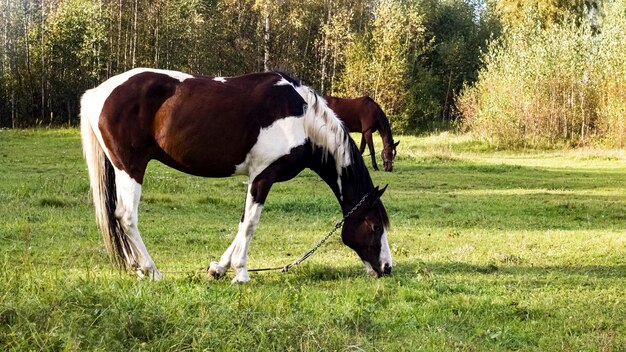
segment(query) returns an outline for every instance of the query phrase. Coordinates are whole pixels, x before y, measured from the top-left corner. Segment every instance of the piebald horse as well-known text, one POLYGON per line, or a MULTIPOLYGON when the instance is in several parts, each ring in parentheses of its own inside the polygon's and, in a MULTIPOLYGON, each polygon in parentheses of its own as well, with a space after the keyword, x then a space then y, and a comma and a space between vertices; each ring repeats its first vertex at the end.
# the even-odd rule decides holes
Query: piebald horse
POLYGON ((248 249, 272 183, 290 180, 306 168, 313 170, 327 183, 339 202, 345 216, 362 200, 366 200, 343 222, 342 241, 359 255, 370 275, 378 277, 392 272, 392 260, 387 239, 388 216, 380 198, 385 190, 374 186, 356 146, 345 128, 322 98, 311 89, 283 73, 270 72, 234 77, 207 77, 166 70, 138 68, 110 78, 99 86, 86 92, 81 99, 81 136, 96 213, 96 218, 110 256, 120 268, 135 271, 138 276, 157 280, 162 278, 146 248, 138 230, 138 209, 145 172, 149 161, 154 159, 183 172, 204 177, 248 176, 248 188, 243 215, 236 236, 219 260, 210 264, 208 274, 216 278, 224 276, 230 266, 235 272, 233 283, 250 281, 246 266, 248 249))
POLYGON ((393 166, 396 155, 396 148, 400 142, 394 142, 388 118, 382 109, 373 99, 368 96, 350 99, 351 98, 341 98, 329 96, 324 96, 328 105, 344 123, 347 128, 350 132, 360 132, 362 136, 360 148, 361 155, 364 152, 366 144, 369 148, 373 169, 378 170, 372 136, 374 132, 379 131, 383 144, 383 150, 381 153, 381 157, 385 171, 392 172, 393 166))

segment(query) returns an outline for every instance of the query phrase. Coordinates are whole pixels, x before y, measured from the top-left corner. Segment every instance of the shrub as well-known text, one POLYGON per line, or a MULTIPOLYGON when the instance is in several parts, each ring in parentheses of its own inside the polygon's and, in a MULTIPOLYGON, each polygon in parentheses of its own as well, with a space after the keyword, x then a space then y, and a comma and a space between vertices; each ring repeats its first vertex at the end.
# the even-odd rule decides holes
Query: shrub
POLYGON ((599 76, 598 93, 598 131, 604 138, 605 144, 617 147, 626 147, 626 31, 626 0, 612 2, 605 10, 605 15, 602 25, 602 32, 599 36, 598 47, 597 72, 599 76))
POLYGON ((625 99, 624 89, 626 40, 623 31, 626 15, 624 8, 625 0, 607 3, 605 21, 600 27, 600 33, 594 33, 590 21, 566 21, 544 29, 533 15, 528 12, 521 26, 505 29, 505 35, 490 46, 490 50, 484 57, 485 66, 479 73, 479 78, 475 85, 465 88, 458 98, 458 106, 464 118, 463 126, 488 142, 499 147, 552 147, 565 144, 577 146, 600 142, 606 145, 621 146, 626 142, 625 99))
POLYGON ((584 42, 588 33, 585 27, 574 28, 556 25, 550 29, 542 29, 533 18, 528 18, 521 26, 506 30, 503 39, 493 44, 485 59, 485 69, 479 72, 479 80, 474 86, 465 90, 459 100, 459 106, 465 118, 464 125, 493 144, 509 147, 551 145, 559 141, 572 141, 584 142, 593 128, 590 115, 594 112, 585 105, 589 103, 588 59, 589 53, 584 42))

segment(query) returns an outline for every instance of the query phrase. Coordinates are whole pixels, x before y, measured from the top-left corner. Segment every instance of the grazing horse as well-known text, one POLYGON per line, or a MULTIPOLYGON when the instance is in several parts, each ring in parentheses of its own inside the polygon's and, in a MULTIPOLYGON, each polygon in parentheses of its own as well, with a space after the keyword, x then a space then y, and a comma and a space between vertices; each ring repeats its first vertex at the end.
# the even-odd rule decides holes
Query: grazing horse
POLYGON ((282 73, 268 72, 228 78, 196 76, 174 71, 150 69, 134 69, 109 79, 96 88, 88 90, 81 99, 81 136, 98 223, 110 256, 119 267, 135 271, 139 276, 157 280, 161 277, 141 238, 137 225, 137 213, 145 172, 149 161, 155 159, 182 172, 205 177, 226 177, 234 175, 247 175, 249 179, 244 211, 234 240, 218 261, 210 264, 208 273, 216 278, 222 277, 230 266, 235 270, 234 282, 245 282, 250 279, 246 266, 248 249, 265 201, 273 183, 292 179, 305 168, 313 170, 326 182, 340 203, 344 215, 351 213, 342 226, 342 241, 359 255, 370 275, 377 277, 391 272, 392 261, 387 239, 388 216, 380 198, 384 190, 374 186, 356 146, 340 121, 313 90, 282 73))
POLYGON ((352 99, 327 96, 324 97, 328 105, 344 123, 350 132, 358 132, 362 133, 360 148, 361 155, 364 152, 366 143, 368 145, 374 170, 378 170, 372 136, 374 132, 379 131, 383 144, 383 150, 381 153, 385 171, 391 172, 396 154, 396 148, 399 142, 394 143, 388 118, 379 105, 371 98, 367 96, 352 99))

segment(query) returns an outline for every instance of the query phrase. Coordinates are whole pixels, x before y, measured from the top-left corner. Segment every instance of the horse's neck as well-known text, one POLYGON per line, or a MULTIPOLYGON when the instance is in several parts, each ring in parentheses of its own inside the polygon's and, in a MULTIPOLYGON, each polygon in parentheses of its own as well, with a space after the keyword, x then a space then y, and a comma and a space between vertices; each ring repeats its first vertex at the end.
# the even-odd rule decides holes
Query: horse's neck
POLYGON ((394 142, 389 123, 384 121, 381 117, 378 121, 379 129, 379 133, 383 142, 384 147, 392 146, 394 142))
POLYGON ((366 183, 368 179, 361 176, 357 173, 357 169, 352 166, 341 168, 341 175, 338 174, 336 164, 334 160, 331 156, 322 157, 318 148, 315 148, 318 150, 313 152, 311 162, 309 168, 318 174, 329 186, 335 195, 342 208, 344 215, 355 206, 366 192, 366 183))

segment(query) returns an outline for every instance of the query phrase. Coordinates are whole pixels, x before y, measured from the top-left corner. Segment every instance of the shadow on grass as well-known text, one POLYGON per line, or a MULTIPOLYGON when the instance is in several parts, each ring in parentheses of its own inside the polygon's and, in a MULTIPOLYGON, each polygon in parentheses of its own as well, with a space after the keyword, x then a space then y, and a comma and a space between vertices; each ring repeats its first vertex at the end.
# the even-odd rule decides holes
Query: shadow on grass
MULTIPOLYGON (((497 276, 501 277, 508 276, 513 276, 528 280, 547 279, 558 276, 562 280, 567 280, 572 278, 581 279, 626 279, 626 264, 608 265, 575 265, 569 266, 565 265, 545 266, 498 266, 494 264, 478 265, 459 262, 422 262, 417 264, 403 263, 395 266, 393 272, 390 276, 384 276, 379 280, 394 279, 400 280, 409 279, 419 276, 429 278, 460 274, 474 274, 478 277, 497 276)), ((336 267, 329 265, 315 264, 294 268, 287 273, 270 272, 266 273, 255 273, 250 276, 254 280, 265 275, 273 276, 277 278, 288 277, 298 280, 317 282, 338 281, 361 279, 370 279, 361 265, 336 267)), ((580 280, 574 280, 576 284, 580 280)))
POLYGON ((619 279, 626 278, 626 264, 606 265, 561 265, 539 266, 526 266, 514 265, 500 266, 493 264, 481 265, 477 265, 459 262, 423 262, 415 264, 404 264, 394 267, 395 274, 404 277, 411 277, 416 275, 431 276, 436 276, 456 274, 472 274, 488 276, 491 275, 500 275, 526 277, 530 278, 547 277, 554 275, 562 276, 604 279, 619 279))

